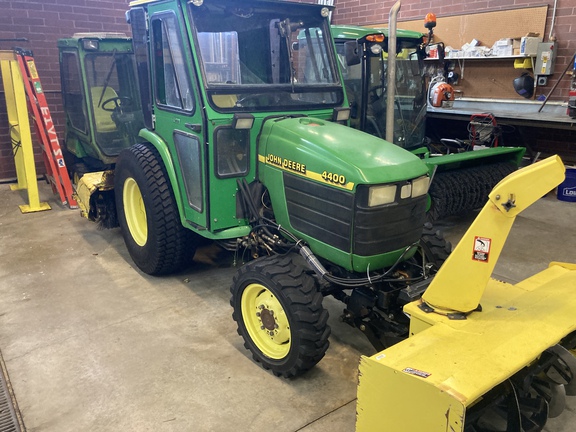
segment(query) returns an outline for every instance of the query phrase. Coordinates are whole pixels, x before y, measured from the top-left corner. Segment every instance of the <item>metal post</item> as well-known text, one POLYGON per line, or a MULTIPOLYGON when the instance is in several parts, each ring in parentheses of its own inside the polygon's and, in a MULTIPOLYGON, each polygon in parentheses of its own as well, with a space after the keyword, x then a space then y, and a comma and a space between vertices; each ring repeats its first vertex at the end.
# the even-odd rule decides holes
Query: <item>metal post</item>
POLYGON ((401 6, 401 0, 398 0, 391 9, 389 15, 388 39, 387 82, 387 97, 386 120, 386 140, 393 143, 394 137, 394 117, 395 95, 396 72, 397 22, 397 16, 401 6))
POLYGON ((19 205, 22 213, 50 210, 50 206, 44 202, 40 202, 37 181, 28 110, 22 74, 17 60, 13 51, 0 51, 0 66, 6 98, 7 111, 10 129, 10 135, 13 142, 13 151, 15 159, 18 181, 18 185, 12 185, 11 190, 27 189, 29 205, 19 205))

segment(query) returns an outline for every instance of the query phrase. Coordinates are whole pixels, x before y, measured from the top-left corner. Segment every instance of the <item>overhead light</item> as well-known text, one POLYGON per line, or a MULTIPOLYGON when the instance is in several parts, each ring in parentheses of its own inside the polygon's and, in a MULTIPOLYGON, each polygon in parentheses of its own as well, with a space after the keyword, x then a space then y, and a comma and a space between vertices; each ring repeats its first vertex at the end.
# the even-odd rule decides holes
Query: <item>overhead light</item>
POLYGON ((327 17, 329 16, 330 12, 328 8, 324 7, 323 7, 320 12, 322 17, 326 18, 327 17))
POLYGON ((83 47, 84 50, 89 51, 95 51, 99 49, 99 43, 97 40, 91 39, 86 39, 82 41, 83 47))
POLYGON ((200 7, 198 6, 202 6, 203 2, 203 0, 192 0, 188 3, 192 3, 195 6, 200 7))
POLYGON ((254 116, 248 113, 235 113, 233 117, 232 124, 232 129, 251 129, 254 122, 254 116))

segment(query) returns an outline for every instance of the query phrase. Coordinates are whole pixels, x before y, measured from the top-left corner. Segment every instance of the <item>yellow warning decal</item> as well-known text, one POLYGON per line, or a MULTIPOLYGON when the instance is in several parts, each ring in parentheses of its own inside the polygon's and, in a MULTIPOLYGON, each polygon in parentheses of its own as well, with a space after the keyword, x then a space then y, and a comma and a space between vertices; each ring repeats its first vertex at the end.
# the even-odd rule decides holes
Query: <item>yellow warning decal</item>
POLYGON ((323 173, 318 173, 308 170, 305 164, 278 156, 271 154, 265 155, 259 155, 259 162, 279 168, 285 171, 297 174, 317 181, 335 186, 343 189, 350 190, 354 189, 354 183, 346 180, 345 176, 327 171, 323 171, 323 173))
POLYGON ((27 63, 30 74, 30 77, 33 79, 38 79, 39 77, 35 64, 33 60, 28 60, 27 63))

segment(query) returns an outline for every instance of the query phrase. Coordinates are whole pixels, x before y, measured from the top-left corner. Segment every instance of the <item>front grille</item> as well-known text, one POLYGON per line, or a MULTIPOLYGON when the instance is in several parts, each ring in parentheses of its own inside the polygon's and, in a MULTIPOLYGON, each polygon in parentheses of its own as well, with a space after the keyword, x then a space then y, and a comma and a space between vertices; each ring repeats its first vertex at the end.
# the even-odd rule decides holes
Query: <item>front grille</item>
POLYGON ((356 212, 354 231, 354 244, 353 253, 360 256, 368 256, 380 254, 403 248, 419 240, 422 233, 423 226, 425 222, 426 195, 416 198, 409 198, 393 204, 371 208, 363 208, 357 207, 356 212))
POLYGON ((369 256, 382 254, 403 248, 419 240, 425 222, 426 196, 416 198, 399 199, 393 204, 369 208, 365 205, 367 193, 367 187, 359 187, 360 192, 356 198, 352 193, 327 186, 284 172, 284 181, 288 213, 292 227, 304 234, 346 252, 361 256, 369 256))
POLYGON ((338 190, 288 173, 284 173, 284 182, 288 212, 291 225, 297 230, 329 245, 348 252, 351 248, 351 228, 353 219, 354 197, 352 193, 338 190))

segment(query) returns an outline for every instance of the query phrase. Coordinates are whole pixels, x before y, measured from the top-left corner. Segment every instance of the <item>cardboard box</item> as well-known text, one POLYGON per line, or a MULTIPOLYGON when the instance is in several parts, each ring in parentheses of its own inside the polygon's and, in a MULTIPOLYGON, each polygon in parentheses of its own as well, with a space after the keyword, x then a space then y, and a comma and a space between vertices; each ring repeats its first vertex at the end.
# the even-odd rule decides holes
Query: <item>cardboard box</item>
POLYGON ((520 39, 520 55, 533 56, 537 54, 538 46, 539 43, 543 41, 541 37, 531 37, 525 36, 520 39))
POLYGON ((504 38, 496 41, 494 46, 499 47, 501 47, 511 45, 513 44, 513 39, 511 38, 504 38))
POLYGON ((494 56, 502 57, 503 56, 512 56, 513 54, 513 46, 511 45, 507 45, 503 46, 494 46, 492 52, 494 56))
POLYGON ((542 40, 538 33, 529 32, 525 36, 513 38, 512 42, 514 55, 533 56, 537 54, 538 45, 542 40))

